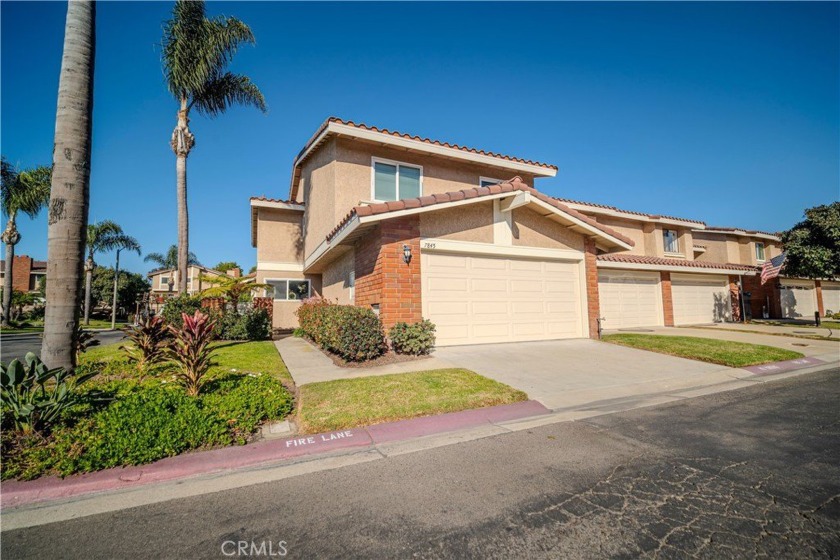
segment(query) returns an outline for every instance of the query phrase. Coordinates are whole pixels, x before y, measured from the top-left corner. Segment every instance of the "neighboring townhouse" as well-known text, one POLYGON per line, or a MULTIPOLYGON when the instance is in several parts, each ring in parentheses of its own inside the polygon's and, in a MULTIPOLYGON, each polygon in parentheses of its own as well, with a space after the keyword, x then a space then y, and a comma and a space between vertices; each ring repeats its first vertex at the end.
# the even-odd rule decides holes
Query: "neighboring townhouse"
MULTIPOLYGON (((13 270, 12 273, 13 290, 24 292, 37 292, 41 281, 46 275, 47 262, 35 260, 26 255, 14 256, 13 270)), ((6 272, 6 260, 0 261, 0 285, 2 285, 6 272)))
MULTIPOLYGON (((177 295, 178 291, 178 271, 174 269, 159 269, 149 272, 147 276, 151 284, 150 292, 153 303, 162 303, 165 298, 177 295)), ((225 272, 221 272, 198 265, 192 265, 188 267, 187 292, 191 296, 216 285, 212 282, 207 280, 207 277, 226 276, 225 272)), ((227 271, 227 275, 238 277, 242 273, 237 269, 227 271)))
MULTIPOLYGON (((378 313, 386 328, 400 321, 413 322, 425 318, 436 324, 438 345, 466 344, 597 336, 599 317, 606 329, 692 324, 731 320, 740 316, 739 281, 747 291, 762 261, 778 254, 780 241, 774 234, 710 227, 699 221, 627 211, 607 206, 553 198, 533 188, 535 180, 556 175, 555 166, 330 118, 318 130, 294 161, 288 199, 250 198, 252 244, 257 250, 257 282, 273 285, 275 328, 292 328, 298 324, 294 313, 302 299, 317 294, 339 303, 368 306, 378 313)), ((798 293, 789 313, 807 316, 808 305, 798 293)), ((759 316, 763 294, 753 293, 750 309, 759 316)))

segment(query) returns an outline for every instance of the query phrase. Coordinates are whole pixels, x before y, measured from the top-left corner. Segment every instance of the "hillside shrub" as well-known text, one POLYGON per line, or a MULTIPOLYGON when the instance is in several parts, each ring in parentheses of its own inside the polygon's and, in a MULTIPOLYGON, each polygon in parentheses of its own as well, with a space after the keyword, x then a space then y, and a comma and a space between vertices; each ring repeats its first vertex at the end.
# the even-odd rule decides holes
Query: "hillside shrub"
POLYGON ((347 361, 359 362, 377 358, 385 352, 386 346, 382 324, 378 317, 371 309, 349 305, 338 305, 319 298, 311 298, 304 301, 297 311, 300 327, 310 339, 324 349, 337 355, 347 361))
POLYGON ((411 324, 403 322, 396 323, 389 331, 389 336, 394 352, 399 354, 418 355, 426 355, 430 353, 435 343, 435 326, 430 320, 424 320, 411 324))

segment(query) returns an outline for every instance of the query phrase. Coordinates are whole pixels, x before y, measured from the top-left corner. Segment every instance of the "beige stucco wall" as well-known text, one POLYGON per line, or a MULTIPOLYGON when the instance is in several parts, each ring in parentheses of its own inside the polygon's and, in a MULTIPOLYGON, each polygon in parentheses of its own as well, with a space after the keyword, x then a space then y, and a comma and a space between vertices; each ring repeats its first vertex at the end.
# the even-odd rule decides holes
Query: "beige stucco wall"
POLYGON ((762 241, 765 245, 765 259, 768 260, 782 253, 780 243, 770 240, 739 237, 731 235, 700 232, 694 232, 695 243, 705 246, 707 250, 697 256, 697 261, 753 265, 759 265, 755 253, 755 244, 762 241))
POLYGON ((303 263, 302 214, 296 211, 260 208, 257 215, 258 222, 257 229, 257 262, 285 263, 303 263))
POLYGON ((335 194, 336 188, 335 171, 336 141, 331 139, 313 153, 301 166, 301 176, 299 188, 302 192, 306 207, 302 228, 304 239, 304 256, 307 256, 324 241, 326 236, 338 223, 335 194))
POLYGON ((544 248, 569 249, 582 251, 584 247, 584 237, 580 234, 573 232, 561 224, 543 216, 528 208, 518 208, 513 210, 513 246, 526 246, 544 248))
MULTIPOLYGON (((200 280, 200 276, 213 276, 213 274, 191 265, 188 269, 188 278, 190 279, 187 285, 187 291, 190 295, 214 286, 215 284, 206 280, 200 280)), ((176 271, 159 271, 149 276, 148 278, 152 286, 151 291, 169 293, 168 285, 161 284, 162 277, 168 277, 172 279, 174 283, 173 288, 173 293, 177 293, 178 276, 176 271)))
POLYGON ((623 254, 628 254, 641 255, 650 254, 646 244, 645 223, 641 222, 603 216, 592 214, 590 216, 600 223, 611 228, 633 240, 635 245, 632 249, 626 251, 622 251, 623 254))
POLYGON ((323 287, 322 292, 323 297, 341 304, 352 304, 350 296, 349 276, 355 267, 355 254, 353 250, 349 250, 345 254, 328 264, 322 272, 322 283, 323 287))
POLYGON ((724 236, 699 232, 694 232, 694 244, 706 246, 706 251, 697 254, 696 259, 698 261, 707 262, 726 263, 730 262, 728 252, 727 241, 724 236))
POLYGON ((464 241, 488 243, 493 243, 493 201, 470 204, 444 210, 433 211, 420 215, 420 233, 422 238, 437 238, 464 241))

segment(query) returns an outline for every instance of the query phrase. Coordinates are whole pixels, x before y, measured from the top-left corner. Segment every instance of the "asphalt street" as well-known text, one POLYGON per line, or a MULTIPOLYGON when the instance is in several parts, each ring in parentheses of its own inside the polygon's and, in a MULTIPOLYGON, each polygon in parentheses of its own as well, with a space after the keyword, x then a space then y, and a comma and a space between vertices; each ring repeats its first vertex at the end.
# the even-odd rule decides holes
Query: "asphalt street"
POLYGON ((576 558, 663 557, 731 558, 754 557, 795 558, 840 557, 840 369, 629 412, 552 425, 242 488, 2 533, 3 558, 202 558, 259 557, 318 558, 576 558))
MULTIPOLYGON (((21 359, 25 356, 27 352, 33 352, 39 355, 42 342, 42 335, 39 333, 29 333, 7 336, 0 336, 0 360, 4 362, 9 362, 15 358, 21 359)), ((96 333, 96 339, 100 340, 100 345, 105 345, 117 342, 124 337, 123 332, 105 331, 101 331, 96 333)))

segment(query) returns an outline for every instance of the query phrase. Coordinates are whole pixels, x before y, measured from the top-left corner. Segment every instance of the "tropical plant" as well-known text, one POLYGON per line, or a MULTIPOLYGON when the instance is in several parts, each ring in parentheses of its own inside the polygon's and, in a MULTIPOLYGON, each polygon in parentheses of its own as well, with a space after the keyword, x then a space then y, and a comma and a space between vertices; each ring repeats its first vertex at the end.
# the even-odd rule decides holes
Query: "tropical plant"
MULTIPOLYGON (((158 269, 172 269, 177 270, 178 266, 178 247, 175 245, 171 245, 166 253, 148 253, 144 259, 144 262, 152 262, 158 265, 158 269)), ((189 252, 188 257, 188 265, 202 266, 193 252, 189 252)))
POLYGON ((206 18, 204 1, 192 0, 177 0, 171 18, 165 23, 163 41, 163 65, 168 89, 179 104, 177 123, 170 142, 176 158, 178 214, 178 249, 179 293, 185 293, 189 253, 186 160, 195 143, 194 136, 188 127, 190 111, 194 108, 198 113, 213 117, 223 114, 231 105, 253 105, 265 113, 266 107, 263 95, 255 84, 245 75, 230 73, 226 68, 241 44, 256 43, 251 29, 238 19, 230 17, 206 18))
POLYGON ((829 205, 822 205, 805 210, 805 219, 781 235, 786 254, 784 274, 788 276, 812 278, 833 278, 840 277, 840 202, 835 202, 829 205))
POLYGON ((75 367, 74 339, 78 322, 89 199, 95 39, 95 2, 72 1, 68 3, 63 52, 59 81, 48 221, 47 299, 42 350, 41 356, 51 367, 62 368, 72 371, 75 367))
POLYGON ((137 369, 143 374, 148 367, 163 360, 169 332, 162 317, 156 316, 141 320, 136 326, 127 327, 123 330, 132 344, 119 347, 125 352, 129 361, 136 364, 137 369))
POLYGON ((15 245, 22 239, 17 227, 16 221, 19 211, 33 218, 49 203, 51 171, 49 167, 41 166, 26 170, 19 171, 3 157, 0 155, 0 203, 2 207, 2 214, 7 220, 5 229, 0 237, 6 245, 2 306, 2 326, 7 327, 10 317, 13 288, 13 272, 15 245))
POLYGON ((75 345, 76 359, 77 363, 82 353, 86 352, 89 348, 101 345, 100 344, 100 340, 96 339, 94 333, 79 326, 75 339, 75 345))
POLYGON ((166 352, 167 356, 179 366, 179 372, 175 375, 184 386, 187 393, 192 396, 197 396, 200 392, 206 374, 212 365, 213 349, 209 346, 215 335, 215 325, 216 321, 200 311, 196 311, 194 315, 182 314, 183 327, 179 328, 168 326, 172 337, 166 352))
POLYGON ((140 246, 136 239, 124 233, 121 226, 110 220, 100 222, 88 225, 86 239, 87 258, 85 264, 85 297, 84 320, 85 325, 89 325, 91 305, 91 285, 95 263, 94 258, 96 253, 105 252, 113 250, 127 250, 136 251, 140 256, 140 246))
POLYGON ((64 368, 49 369, 34 353, 26 353, 23 363, 16 359, 7 364, 0 362, 0 395, 4 409, 9 410, 16 429, 25 433, 29 433, 47 428, 65 411, 77 402, 75 389, 97 373, 73 376, 64 368))
POLYGON ((200 280, 214 284, 201 292, 202 296, 207 298, 220 297, 224 298, 227 305, 231 305, 232 311, 236 312, 237 304, 255 289, 266 289, 271 287, 270 285, 257 283, 255 281, 255 277, 251 276, 241 277, 200 275, 200 280))

